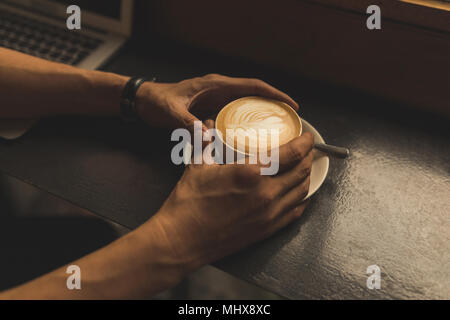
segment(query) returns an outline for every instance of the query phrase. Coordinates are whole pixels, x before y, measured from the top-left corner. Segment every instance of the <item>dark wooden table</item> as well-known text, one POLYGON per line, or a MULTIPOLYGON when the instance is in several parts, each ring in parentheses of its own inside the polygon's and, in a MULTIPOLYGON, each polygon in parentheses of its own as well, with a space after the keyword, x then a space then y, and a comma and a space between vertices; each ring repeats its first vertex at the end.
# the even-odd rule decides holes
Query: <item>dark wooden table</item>
MULTIPOLYGON (((136 42, 130 44, 106 66, 106 70, 131 75, 155 76, 160 81, 175 81, 212 72, 236 76, 260 77, 286 91, 301 103, 300 113, 320 131, 328 143, 350 147, 352 154, 348 160, 331 160, 328 177, 301 219, 273 237, 215 264, 225 271, 288 298, 450 298, 450 175, 449 120, 339 88, 333 88, 261 66, 217 56, 201 51, 163 44, 148 48, 136 42), (381 270, 381 290, 368 290, 366 268, 377 264, 381 270)), ((157 211, 182 173, 183 168, 170 164, 170 132, 142 127, 130 127, 115 119, 62 118, 44 120, 24 137, 14 142, 0 141, 0 171, 40 188, 129 228, 135 228, 157 211)))

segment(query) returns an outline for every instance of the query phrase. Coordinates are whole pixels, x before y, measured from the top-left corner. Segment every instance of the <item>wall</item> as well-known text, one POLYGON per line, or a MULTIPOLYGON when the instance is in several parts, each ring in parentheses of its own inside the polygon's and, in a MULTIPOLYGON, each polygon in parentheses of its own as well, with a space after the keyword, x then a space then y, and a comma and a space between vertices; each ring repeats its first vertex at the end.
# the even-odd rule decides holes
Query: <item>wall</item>
MULTIPOLYGON (((359 10, 360 5, 353 10, 344 10, 336 7, 324 5, 325 0, 315 1, 287 0, 273 1, 266 0, 256 1, 216 1, 198 0, 186 1, 167 0, 147 3, 145 8, 150 15, 147 20, 147 27, 161 36, 192 45, 214 50, 223 54, 242 57, 274 66, 316 79, 324 80, 344 86, 355 88, 414 106, 450 115, 450 106, 448 102, 448 93, 450 89, 450 33, 445 30, 439 31, 422 27, 430 15, 419 17, 422 26, 411 25, 410 21, 404 22, 395 21, 391 18, 393 14, 390 10, 387 18, 382 20, 382 30, 371 31, 366 28, 367 15, 359 10)), ((439 19, 444 18, 441 12, 439 19)))

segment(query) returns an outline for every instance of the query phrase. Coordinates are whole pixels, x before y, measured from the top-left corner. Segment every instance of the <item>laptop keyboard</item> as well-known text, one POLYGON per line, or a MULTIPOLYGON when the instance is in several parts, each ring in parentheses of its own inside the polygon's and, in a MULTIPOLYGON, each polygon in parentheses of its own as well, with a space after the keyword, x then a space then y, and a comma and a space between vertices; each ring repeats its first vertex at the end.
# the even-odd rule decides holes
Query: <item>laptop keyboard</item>
POLYGON ((26 17, 22 16, 0 9, 0 46, 15 50, 41 58, 53 61, 72 65, 76 65, 84 59, 93 51, 99 47, 103 41, 75 32, 26 17))

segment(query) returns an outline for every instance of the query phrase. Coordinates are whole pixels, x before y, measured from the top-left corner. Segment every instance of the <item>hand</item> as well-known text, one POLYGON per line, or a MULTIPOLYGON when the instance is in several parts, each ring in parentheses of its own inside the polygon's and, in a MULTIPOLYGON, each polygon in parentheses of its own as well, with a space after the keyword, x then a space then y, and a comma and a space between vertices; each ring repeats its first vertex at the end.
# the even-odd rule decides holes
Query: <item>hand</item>
POLYGON ((150 221, 154 227, 155 223, 165 236, 166 246, 171 248, 173 259, 181 263, 184 269, 191 271, 201 266, 212 262, 269 236, 301 216, 307 204, 303 199, 308 194, 313 154, 313 135, 306 133, 279 148, 280 156, 280 173, 276 176, 261 176, 259 165, 244 165, 240 164, 222 165, 192 165, 188 166, 179 182, 158 213, 150 221))
POLYGON ((254 79, 234 78, 213 74, 205 76, 182 81, 178 83, 171 84, 159 83, 146 83, 139 89, 136 100, 137 111, 141 118, 150 125, 159 127, 174 128, 185 128, 189 130, 193 133, 193 127, 194 121, 200 121, 197 117, 193 115, 192 110, 205 118, 214 115, 224 106, 229 102, 240 97, 253 95, 266 97, 279 100, 288 104, 296 110, 298 110, 298 104, 287 95, 260 80, 254 79))

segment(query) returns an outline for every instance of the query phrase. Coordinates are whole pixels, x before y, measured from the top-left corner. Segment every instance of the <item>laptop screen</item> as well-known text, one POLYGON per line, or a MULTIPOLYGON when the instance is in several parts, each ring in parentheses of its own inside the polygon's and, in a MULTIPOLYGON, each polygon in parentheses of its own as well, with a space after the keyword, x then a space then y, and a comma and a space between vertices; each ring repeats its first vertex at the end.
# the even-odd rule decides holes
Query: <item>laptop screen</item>
POLYGON ((0 0, 0 5, 10 6, 14 9, 30 11, 34 15, 42 14, 52 18, 60 18, 67 19, 67 15, 66 8, 70 5, 78 5, 82 12, 82 19, 84 25, 120 35, 125 36, 130 36, 133 17, 133 0, 0 0))
POLYGON ((81 11, 86 10, 95 13, 99 15, 105 16, 113 19, 120 20, 121 9, 122 1, 120 0, 96 1, 90 0, 50 0, 50 1, 64 4, 68 6, 71 5, 77 5, 80 7, 81 11))

